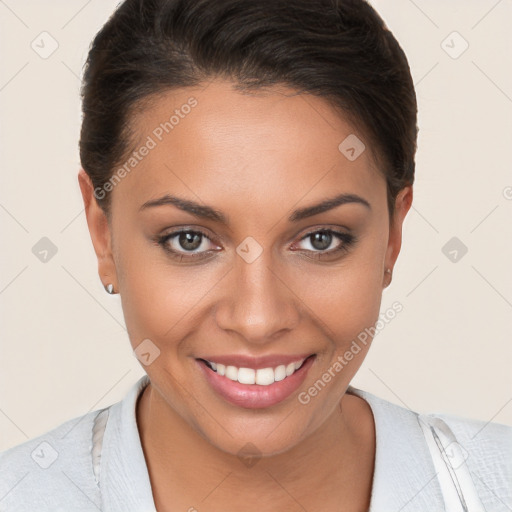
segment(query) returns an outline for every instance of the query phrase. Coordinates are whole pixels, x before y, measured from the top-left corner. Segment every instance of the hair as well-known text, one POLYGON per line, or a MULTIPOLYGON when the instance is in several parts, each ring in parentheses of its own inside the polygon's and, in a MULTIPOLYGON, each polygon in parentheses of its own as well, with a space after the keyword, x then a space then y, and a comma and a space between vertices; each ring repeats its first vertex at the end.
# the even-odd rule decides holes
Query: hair
MULTIPOLYGON (((136 113, 161 94, 174 89, 197 86, 217 78, 231 81, 236 90, 249 92, 274 86, 286 86, 300 93, 311 94, 324 99, 364 133, 372 145, 372 152, 386 181, 389 214, 392 222, 396 197, 401 189, 414 183, 417 132, 417 106, 414 86, 406 57, 399 44, 375 10, 364 0, 124 0, 93 39, 85 66, 82 87, 82 106, 83 114, 80 143, 81 164, 91 179, 95 190, 104 186, 133 149, 133 123, 136 113)), ((110 194, 94 195, 105 214, 110 215, 110 194)))

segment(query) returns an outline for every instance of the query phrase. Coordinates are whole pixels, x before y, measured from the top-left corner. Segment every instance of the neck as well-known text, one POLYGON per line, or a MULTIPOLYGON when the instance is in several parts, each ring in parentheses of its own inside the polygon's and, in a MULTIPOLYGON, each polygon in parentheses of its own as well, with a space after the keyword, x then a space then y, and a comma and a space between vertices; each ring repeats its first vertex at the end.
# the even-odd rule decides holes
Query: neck
POLYGON ((188 510, 192 504, 209 506, 209 510, 223 509, 249 509, 247 504, 253 504, 255 510, 280 510, 293 509, 293 501, 308 509, 307 502, 313 506, 312 495, 321 496, 325 505, 331 497, 338 505, 342 496, 346 511, 350 502, 368 507, 372 481, 375 440, 373 417, 368 404, 357 397, 346 394, 329 418, 314 433, 286 452, 267 457, 233 455, 220 450, 206 439, 169 406, 150 383, 145 389, 137 405, 137 421, 155 500, 158 510, 166 510, 165 503, 188 510), (234 496, 241 496, 241 504, 234 504, 234 496), (262 498, 267 502, 268 508, 262 507, 262 498))

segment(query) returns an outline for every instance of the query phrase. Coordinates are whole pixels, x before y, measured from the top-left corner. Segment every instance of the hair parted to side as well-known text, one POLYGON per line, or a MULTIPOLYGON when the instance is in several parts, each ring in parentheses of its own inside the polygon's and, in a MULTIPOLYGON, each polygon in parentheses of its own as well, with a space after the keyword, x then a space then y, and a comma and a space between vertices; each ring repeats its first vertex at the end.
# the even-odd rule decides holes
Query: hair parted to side
MULTIPOLYGON (((414 182, 417 133, 417 105, 413 82, 405 54, 376 11, 364 0, 124 0, 93 40, 85 67, 82 88, 83 117, 80 142, 80 155, 82 166, 91 179, 95 189, 104 185, 133 149, 133 116, 154 96, 173 89, 200 85, 215 78, 231 80, 239 91, 252 91, 273 86, 285 86, 324 98, 371 140, 381 173, 386 177, 388 206, 391 219, 397 192, 414 182)), ((106 214, 110 215, 110 193, 95 199, 106 214)))

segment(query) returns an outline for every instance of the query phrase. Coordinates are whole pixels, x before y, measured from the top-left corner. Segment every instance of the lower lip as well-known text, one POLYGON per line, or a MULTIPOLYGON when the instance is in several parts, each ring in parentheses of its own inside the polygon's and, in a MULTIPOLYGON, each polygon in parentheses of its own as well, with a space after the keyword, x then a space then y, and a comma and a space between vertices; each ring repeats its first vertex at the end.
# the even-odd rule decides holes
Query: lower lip
POLYGON ((307 375, 309 369, 314 362, 315 356, 308 358, 299 369, 290 376, 282 380, 267 386, 242 384, 220 375, 209 368, 205 363, 200 360, 196 360, 202 372, 213 389, 228 402, 237 406, 252 409, 269 407, 279 403, 284 400, 300 387, 307 375))

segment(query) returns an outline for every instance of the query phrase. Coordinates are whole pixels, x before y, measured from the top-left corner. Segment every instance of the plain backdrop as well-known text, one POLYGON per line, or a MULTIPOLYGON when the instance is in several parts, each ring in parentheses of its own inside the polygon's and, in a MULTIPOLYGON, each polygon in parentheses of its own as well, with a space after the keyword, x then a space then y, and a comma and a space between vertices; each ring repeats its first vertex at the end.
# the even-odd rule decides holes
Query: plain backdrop
MULTIPOLYGON (((375 338, 372 349, 352 385, 419 412, 442 412, 512 425, 512 331, 512 176, 510 160, 512 137, 512 72, 510 63, 512 4, 511 0, 374 0, 374 4, 403 47, 408 57, 417 90, 420 132, 413 206, 405 222, 403 247, 396 266, 392 285, 383 292, 382 311, 398 300, 404 308, 375 338)), ((69 419, 120 400, 144 371, 130 348, 118 296, 110 297, 102 288, 87 227, 76 175, 79 169, 80 77, 90 41, 118 4, 113 0, 0 0, 0 235, 0 451, 40 434, 69 419), (46 261, 41 261, 41 246, 47 250, 46 261)))

